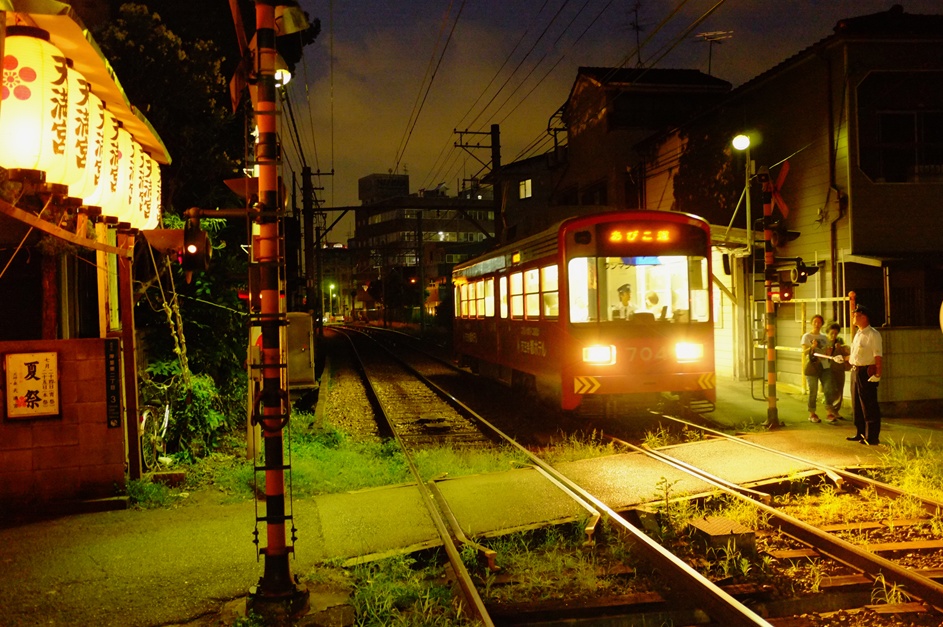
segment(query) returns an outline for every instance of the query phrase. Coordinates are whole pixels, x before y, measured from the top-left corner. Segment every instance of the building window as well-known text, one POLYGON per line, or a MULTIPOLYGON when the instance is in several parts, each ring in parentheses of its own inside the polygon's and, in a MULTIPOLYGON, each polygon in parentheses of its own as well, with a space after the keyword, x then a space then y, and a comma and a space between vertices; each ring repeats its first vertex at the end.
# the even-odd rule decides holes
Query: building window
POLYGON ((524 199, 532 197, 532 179, 528 179, 520 180, 519 185, 519 198, 524 199))
POLYGON ((859 146, 859 166, 874 182, 891 183, 943 181, 943 71, 925 72, 875 72, 868 76, 858 88, 859 146))

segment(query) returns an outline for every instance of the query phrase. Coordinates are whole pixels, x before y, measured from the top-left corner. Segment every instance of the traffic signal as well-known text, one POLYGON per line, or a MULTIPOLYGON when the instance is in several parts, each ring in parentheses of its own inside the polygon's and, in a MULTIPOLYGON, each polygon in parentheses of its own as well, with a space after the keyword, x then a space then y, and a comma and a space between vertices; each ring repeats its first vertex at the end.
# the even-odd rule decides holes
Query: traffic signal
POLYGON ((792 271, 792 279, 794 283, 805 283, 810 275, 811 276, 818 272, 819 268, 818 266, 809 266, 803 263, 802 259, 797 257, 796 267, 792 271))
POLYGON ((779 289, 779 293, 780 301, 789 301, 793 299, 795 286, 793 279, 793 274, 794 270, 778 270, 776 283, 777 282, 779 289))
POLYGON ((798 238, 801 232, 788 230, 781 216, 768 216, 764 218, 764 228, 770 229, 770 242, 774 248, 779 247, 798 238))
POLYGON ((183 244, 181 264, 185 274, 188 284, 192 277, 192 273, 205 271, 208 267, 212 251, 208 236, 201 228, 199 218, 189 218, 185 223, 183 233, 183 244))

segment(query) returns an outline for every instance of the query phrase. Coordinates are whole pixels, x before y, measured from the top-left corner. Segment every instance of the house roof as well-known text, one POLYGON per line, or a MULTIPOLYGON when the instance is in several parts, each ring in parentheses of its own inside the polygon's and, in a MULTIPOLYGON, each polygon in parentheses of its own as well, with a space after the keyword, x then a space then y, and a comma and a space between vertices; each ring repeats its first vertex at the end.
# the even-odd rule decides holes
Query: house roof
POLYGON ((612 86, 645 85, 666 87, 670 86, 679 87, 704 87, 729 88, 731 83, 693 69, 628 68, 584 67, 579 67, 576 82, 582 77, 588 78, 602 85, 612 86))
POLYGON ((938 40, 943 39, 943 15, 926 15, 905 13, 902 5, 895 4, 888 11, 843 19, 838 21, 833 29, 834 33, 789 57, 736 88, 737 92, 761 82, 767 78, 780 72, 786 67, 839 41, 850 39, 891 39, 923 37, 938 40))

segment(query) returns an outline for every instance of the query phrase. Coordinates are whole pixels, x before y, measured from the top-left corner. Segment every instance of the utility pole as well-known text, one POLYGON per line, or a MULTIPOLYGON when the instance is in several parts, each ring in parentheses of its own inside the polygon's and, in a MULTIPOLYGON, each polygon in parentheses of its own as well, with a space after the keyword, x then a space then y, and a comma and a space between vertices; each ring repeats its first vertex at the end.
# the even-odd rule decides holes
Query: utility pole
POLYGON ((491 124, 491 133, 492 166, 491 173, 494 181, 493 188, 494 216, 494 232, 495 242, 500 243, 503 239, 503 228, 504 218, 503 214, 504 200, 504 185, 498 181, 498 177, 501 167, 501 159, 500 128, 498 124, 491 124))
POLYGON ((275 0, 256 0, 257 82, 257 100, 255 104, 255 120, 259 135, 256 154, 259 184, 257 220, 260 234, 253 244, 259 271, 260 312, 254 322, 260 327, 262 344, 261 361, 262 387, 258 398, 253 404, 253 421, 261 426, 265 458, 265 516, 255 518, 266 525, 266 545, 258 549, 264 557, 264 572, 257 585, 250 589, 247 611, 255 611, 271 622, 283 621, 300 614, 307 608, 308 592, 298 587, 290 572, 289 557, 293 549, 286 541, 286 521, 293 517, 286 515, 285 498, 283 431, 289 420, 288 393, 283 387, 283 364, 281 360, 280 331, 286 320, 282 307, 279 275, 284 247, 279 226, 280 210, 278 194, 275 79, 275 0))
POLYGON ((503 226, 504 222, 503 211, 504 204, 503 199, 504 188, 497 179, 501 166, 500 128, 499 124, 492 124, 489 132, 479 131, 453 131, 459 134, 459 142, 455 142, 455 147, 463 148, 485 168, 490 167, 472 152, 470 148, 491 148, 491 161, 490 166, 493 184, 494 230, 494 237, 496 242, 500 242, 503 238, 503 226), (468 144, 464 142, 464 135, 490 135, 491 141, 489 146, 478 144, 468 144))
POLYGON ((776 379, 776 313, 775 304, 772 297, 773 275, 771 271, 775 265, 774 249, 772 239, 772 221, 773 185, 768 168, 764 166, 760 168, 757 174, 757 179, 762 185, 762 196, 764 216, 765 301, 766 319, 767 369, 768 390, 767 395, 768 404, 767 417, 765 427, 770 430, 780 429, 780 423, 778 417, 776 379))
POLYGON ((417 258, 417 279, 419 290, 419 307, 420 337, 424 337, 425 327, 425 301, 424 294, 425 290, 424 275, 424 261, 423 257, 424 249, 424 238, 422 220, 422 208, 417 211, 417 232, 416 230, 417 242, 416 252, 417 258))

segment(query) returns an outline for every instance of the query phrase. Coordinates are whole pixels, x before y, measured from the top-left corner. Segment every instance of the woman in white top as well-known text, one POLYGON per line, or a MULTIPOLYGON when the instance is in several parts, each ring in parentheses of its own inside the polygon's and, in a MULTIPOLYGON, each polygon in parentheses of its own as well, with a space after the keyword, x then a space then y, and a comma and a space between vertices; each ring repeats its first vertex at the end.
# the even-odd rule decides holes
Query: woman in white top
MULTIPOLYGON (((809 421, 815 423, 821 422, 815 411, 820 382, 822 383, 823 395, 828 387, 827 380, 830 375, 828 366, 821 358, 813 356, 815 352, 822 353, 827 343, 827 336, 820 332, 824 322, 824 318, 816 313, 811 320, 812 330, 804 334, 801 339, 805 365, 803 371, 806 377, 809 389, 808 403, 809 421)), ((835 418, 829 414, 829 421, 833 422, 835 418)))

